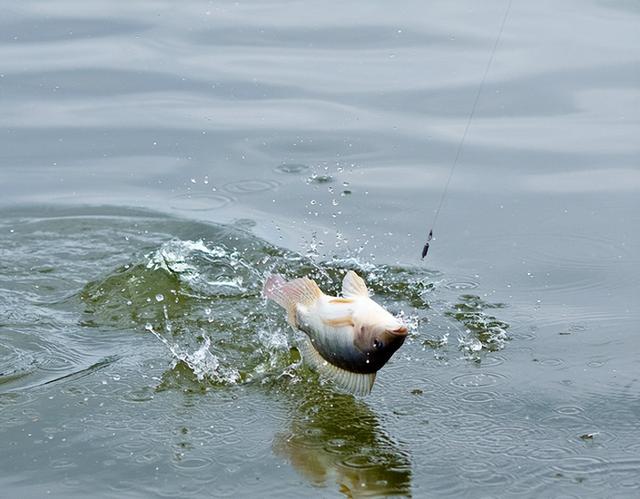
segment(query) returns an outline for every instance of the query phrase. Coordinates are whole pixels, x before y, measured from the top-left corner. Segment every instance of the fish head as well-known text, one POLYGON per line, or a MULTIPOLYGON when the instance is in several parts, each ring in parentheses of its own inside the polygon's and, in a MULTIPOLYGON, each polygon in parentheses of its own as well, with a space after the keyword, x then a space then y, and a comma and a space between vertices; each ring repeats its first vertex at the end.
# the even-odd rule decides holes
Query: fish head
POLYGON ((373 372, 378 370, 383 367, 390 358, 402 345, 406 338, 408 331, 407 327, 395 319, 392 323, 386 324, 362 324, 356 325, 356 333, 354 341, 355 347, 365 355, 368 368, 373 372))

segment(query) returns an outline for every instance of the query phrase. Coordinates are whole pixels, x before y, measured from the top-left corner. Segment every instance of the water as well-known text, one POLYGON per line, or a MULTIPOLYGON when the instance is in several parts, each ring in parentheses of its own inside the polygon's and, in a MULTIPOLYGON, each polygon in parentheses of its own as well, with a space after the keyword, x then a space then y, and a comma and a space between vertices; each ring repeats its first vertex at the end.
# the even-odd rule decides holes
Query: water
POLYGON ((419 255, 507 2, 409 3, 246 2, 173 4, 158 2, 24 2, 4 5, 0 43, 0 488, 6 496, 42 497, 255 496, 636 497, 640 486, 640 361, 637 355, 639 246, 640 12, 634 2, 514 2, 425 262, 419 255), (379 301, 410 324, 410 338, 381 372, 371 395, 361 399, 339 393, 301 364, 295 338, 280 310, 259 296, 266 272, 313 276, 326 291, 335 292, 347 268, 361 273, 379 301))

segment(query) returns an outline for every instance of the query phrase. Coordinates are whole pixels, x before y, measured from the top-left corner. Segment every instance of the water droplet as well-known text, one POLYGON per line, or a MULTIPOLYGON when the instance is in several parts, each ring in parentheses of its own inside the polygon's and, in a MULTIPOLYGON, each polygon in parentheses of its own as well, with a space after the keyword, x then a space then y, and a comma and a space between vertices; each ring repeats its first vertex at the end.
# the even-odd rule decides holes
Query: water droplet
POLYGON ((314 174, 308 178, 306 182, 309 184, 313 183, 316 184, 321 184, 330 183, 334 180, 332 176, 328 175, 322 175, 314 174))
POLYGON ((155 298, 157 302, 162 302, 164 299, 164 295, 159 293, 159 294, 156 295, 155 298))

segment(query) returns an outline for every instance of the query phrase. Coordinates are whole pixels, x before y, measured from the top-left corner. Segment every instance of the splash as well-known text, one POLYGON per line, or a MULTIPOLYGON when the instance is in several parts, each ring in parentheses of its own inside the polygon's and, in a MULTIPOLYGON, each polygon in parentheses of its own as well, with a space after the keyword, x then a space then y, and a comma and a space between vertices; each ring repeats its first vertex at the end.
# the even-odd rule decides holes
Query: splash
POLYGON ((241 258, 238 251, 230 251, 220 246, 207 247, 201 239, 196 241, 189 241, 173 240, 164 244, 157 250, 147 256, 148 260, 146 267, 153 270, 164 270, 178 276, 193 288, 205 293, 218 294, 222 293, 226 294, 243 293, 247 291, 243 277, 236 272, 241 268, 252 271, 252 267, 241 258), (206 275, 198 270, 197 264, 202 261, 210 263, 218 269, 214 275, 206 275))
POLYGON ((256 383, 263 384, 296 383, 308 374, 301 365, 300 356, 295 347, 296 339, 278 309, 270 307, 260 295, 265 275, 275 272, 291 277, 306 275, 316 280, 327 293, 339 294, 342 277, 350 268, 362 275, 375 297, 409 326, 409 342, 418 341, 442 354, 450 348, 448 340, 450 330, 462 324, 465 332, 459 336, 459 346, 471 359, 503 348, 507 339, 507 324, 484 312, 488 308, 500 308, 500 304, 489 304, 472 295, 454 297, 455 303, 442 313, 439 305, 452 291, 440 285, 443 281, 441 274, 419 268, 375 264, 363 258, 360 251, 321 262, 317 254, 303 255, 271 246, 245 232, 220 227, 217 232, 206 239, 174 239, 160 243, 156 249, 144 254, 141 262, 125 264, 103 279, 86 285, 81 296, 86 305, 87 322, 111 322, 115 328, 140 329, 153 335, 165 345, 173 358, 171 369, 186 365, 198 381, 220 386, 256 383), (432 330, 445 330, 433 338, 432 330))
POLYGON ((217 383, 230 384, 236 384, 240 379, 240 373, 235 369, 223 366, 221 366, 219 358, 210 352, 211 341, 209 337, 205 335, 201 346, 192 352, 184 350, 177 344, 171 343, 162 335, 153 329, 152 324, 146 324, 145 329, 151 333, 163 343, 168 348, 175 358, 174 362, 184 362, 193 372, 199 381, 207 379, 217 383))
POLYGON ((476 295, 467 294, 460 297, 460 301, 453 306, 453 310, 447 311, 446 315, 453 318, 464 326, 464 332, 458 336, 458 347, 470 357, 477 360, 479 354, 483 351, 493 352, 503 349, 509 339, 507 332, 509 325, 486 312, 487 309, 502 308, 506 305, 499 303, 488 303, 476 295))

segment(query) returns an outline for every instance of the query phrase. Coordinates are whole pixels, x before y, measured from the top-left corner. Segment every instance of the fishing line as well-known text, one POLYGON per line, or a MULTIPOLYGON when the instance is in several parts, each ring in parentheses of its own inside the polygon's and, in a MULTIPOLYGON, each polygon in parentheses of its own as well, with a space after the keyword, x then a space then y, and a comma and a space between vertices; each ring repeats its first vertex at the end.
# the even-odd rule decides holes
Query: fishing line
POLYGON ((497 48, 504 29, 511 6, 513 0, 508 1, 497 36, 480 84, 478 89, 460 142, 457 149, 453 163, 439 201, 433 221, 424 246, 422 252, 422 259, 426 257, 433 235, 433 231, 445 199, 454 172, 460 157, 471 122, 474 116, 479 99, 484 87, 486 79, 490 69, 497 48))

